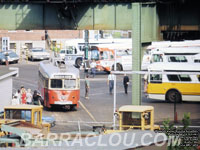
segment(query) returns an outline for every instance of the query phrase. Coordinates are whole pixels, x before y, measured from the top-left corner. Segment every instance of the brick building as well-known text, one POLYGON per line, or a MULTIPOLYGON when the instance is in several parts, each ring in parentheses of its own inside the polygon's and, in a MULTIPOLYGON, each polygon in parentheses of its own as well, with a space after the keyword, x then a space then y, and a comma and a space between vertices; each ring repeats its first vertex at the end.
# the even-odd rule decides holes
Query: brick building
MULTIPOLYGON (((15 51, 19 54, 21 50, 22 49, 26 47, 30 48, 35 47, 42 47, 48 49, 50 48, 50 44, 51 42, 62 43, 62 44, 68 39, 83 38, 83 31, 81 30, 46 30, 47 32, 48 38, 49 39, 45 40, 45 30, 0 30, 0 39, 2 39, 2 37, 8 37, 9 39, 9 49, 11 49, 15 51)), ((0 51, 2 48, 2 42, 0 42, 0 51)))

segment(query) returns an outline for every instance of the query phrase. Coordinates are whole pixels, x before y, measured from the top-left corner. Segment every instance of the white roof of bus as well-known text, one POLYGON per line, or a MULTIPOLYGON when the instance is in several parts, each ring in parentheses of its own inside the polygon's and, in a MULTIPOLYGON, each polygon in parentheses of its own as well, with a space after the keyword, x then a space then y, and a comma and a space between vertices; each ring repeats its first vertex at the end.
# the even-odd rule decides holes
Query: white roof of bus
POLYGON ((188 40, 184 41, 178 41, 174 42, 170 41, 158 41, 152 42, 152 44, 146 48, 149 49, 159 48, 166 47, 185 47, 196 46, 194 47, 198 46, 196 47, 200 46, 200 40, 188 40))
POLYGON ((169 62, 171 63, 167 62, 166 63, 164 62, 155 62, 157 63, 153 63, 148 66, 148 70, 155 70, 159 71, 158 70, 162 71, 163 70, 178 71, 183 71, 187 72, 194 71, 199 71, 200 73, 200 64, 198 63, 181 63, 179 62, 175 63, 169 62))
POLYGON ((159 51, 163 52, 164 53, 181 53, 179 54, 184 53, 200 53, 200 47, 172 47, 174 48, 170 47, 172 48, 163 48, 153 49, 152 52, 156 52, 155 53, 159 51))
POLYGON ((61 69, 62 68, 60 68, 57 66, 53 65, 53 63, 48 60, 40 62, 39 67, 39 68, 43 70, 46 75, 48 75, 49 78, 54 78, 54 75, 72 75, 74 79, 75 78, 79 77, 79 70, 72 65, 70 64, 66 64, 66 67, 61 69))

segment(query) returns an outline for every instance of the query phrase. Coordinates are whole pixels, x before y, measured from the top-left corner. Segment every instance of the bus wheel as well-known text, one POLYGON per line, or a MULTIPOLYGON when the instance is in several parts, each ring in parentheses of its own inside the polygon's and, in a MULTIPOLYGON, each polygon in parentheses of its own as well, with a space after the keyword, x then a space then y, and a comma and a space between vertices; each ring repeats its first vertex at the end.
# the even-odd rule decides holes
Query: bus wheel
POLYGON ((117 71, 122 71, 122 66, 119 64, 117 64, 117 71))
POLYGON ((79 69, 82 63, 82 59, 81 58, 77 58, 76 63, 76 65, 79 69))
MULTIPOLYGON (((123 70, 121 65, 119 64, 116 65, 116 70, 118 71, 122 71, 123 70)), ((112 67, 112 71, 114 71, 114 64, 112 67)))
POLYGON ((178 91, 174 90, 169 90, 171 91, 168 91, 166 96, 167 100, 167 101, 172 102, 174 103, 176 100, 177 103, 181 102, 181 95, 178 91))
POLYGON ((34 61, 33 57, 31 55, 31 61, 34 61))

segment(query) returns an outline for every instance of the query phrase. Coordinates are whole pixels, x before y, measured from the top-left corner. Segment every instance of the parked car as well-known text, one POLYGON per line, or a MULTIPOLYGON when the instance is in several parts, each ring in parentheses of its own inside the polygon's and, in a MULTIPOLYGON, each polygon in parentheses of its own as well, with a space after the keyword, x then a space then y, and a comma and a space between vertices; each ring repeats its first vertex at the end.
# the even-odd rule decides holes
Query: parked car
POLYGON ((19 57, 16 53, 11 50, 7 50, 9 51, 4 51, 0 52, 0 64, 2 64, 6 62, 6 58, 10 64, 10 62, 13 63, 18 63, 19 59, 19 57))
POLYGON ((34 49, 30 49, 28 53, 28 59, 32 60, 32 61, 36 60, 40 60, 49 59, 50 57, 50 55, 45 49, 41 48, 32 48, 34 49))

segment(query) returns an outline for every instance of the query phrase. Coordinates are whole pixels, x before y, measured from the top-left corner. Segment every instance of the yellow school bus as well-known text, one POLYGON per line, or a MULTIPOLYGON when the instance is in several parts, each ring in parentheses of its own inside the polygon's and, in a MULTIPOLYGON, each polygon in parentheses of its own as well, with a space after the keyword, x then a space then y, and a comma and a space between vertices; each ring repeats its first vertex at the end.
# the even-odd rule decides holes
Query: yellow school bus
POLYGON ((160 63, 152 64, 148 67, 148 71, 151 72, 158 72, 158 74, 152 73, 149 74, 147 79, 145 83, 145 91, 147 95, 148 98, 161 100, 165 100, 169 102, 174 102, 174 101, 178 102, 185 101, 200 101, 200 65, 196 63, 185 63, 184 65, 180 63, 164 63, 160 63))

